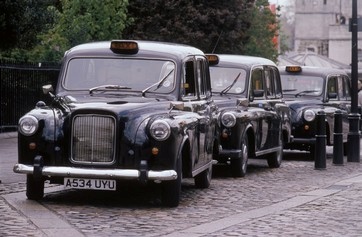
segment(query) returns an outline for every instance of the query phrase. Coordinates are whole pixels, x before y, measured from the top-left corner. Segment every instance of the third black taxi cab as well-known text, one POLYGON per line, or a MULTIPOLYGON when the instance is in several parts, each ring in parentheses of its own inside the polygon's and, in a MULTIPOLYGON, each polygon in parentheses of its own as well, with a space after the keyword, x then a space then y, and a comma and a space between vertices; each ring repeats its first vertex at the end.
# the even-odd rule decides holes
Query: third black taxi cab
POLYGON ((323 111, 327 117, 325 122, 327 139, 326 144, 333 145, 334 121, 334 114, 338 109, 342 114, 342 119, 343 139, 344 147, 346 147, 349 128, 348 114, 350 113, 351 105, 351 84, 350 79, 345 71, 339 69, 304 66, 279 66, 284 97, 291 110, 292 134, 294 138, 292 143, 286 144, 284 148, 291 149, 301 150, 310 152, 310 158, 314 159, 315 152, 316 118, 318 112, 323 111))

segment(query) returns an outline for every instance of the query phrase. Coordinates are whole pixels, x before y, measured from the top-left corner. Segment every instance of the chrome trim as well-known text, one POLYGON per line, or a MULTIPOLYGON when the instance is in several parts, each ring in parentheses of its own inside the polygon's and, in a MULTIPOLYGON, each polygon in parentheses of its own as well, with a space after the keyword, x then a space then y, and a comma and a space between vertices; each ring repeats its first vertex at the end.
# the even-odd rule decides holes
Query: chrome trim
MULTIPOLYGON (((135 169, 100 169, 82 168, 66 167, 62 166, 58 167, 43 166, 41 174, 44 176, 50 176, 66 177, 89 178, 114 179, 138 179, 140 176, 140 171, 135 169)), ((168 170, 156 171, 149 170, 147 173, 147 179, 150 180, 162 181, 173 180, 177 179, 177 172, 173 170, 168 170)), ((14 173, 29 174, 33 174, 34 167, 32 165, 16 164, 13 169, 14 173)))

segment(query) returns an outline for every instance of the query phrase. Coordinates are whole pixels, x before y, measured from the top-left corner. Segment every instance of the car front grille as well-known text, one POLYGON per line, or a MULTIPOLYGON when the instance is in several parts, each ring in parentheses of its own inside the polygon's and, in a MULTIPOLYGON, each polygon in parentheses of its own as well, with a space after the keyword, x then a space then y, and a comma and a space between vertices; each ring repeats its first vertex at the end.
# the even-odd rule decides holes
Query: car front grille
POLYGON ((85 115, 77 115, 73 118, 72 125, 71 152, 71 160, 73 163, 92 164, 114 164, 115 157, 116 121, 114 117, 105 115, 89 114, 85 115))

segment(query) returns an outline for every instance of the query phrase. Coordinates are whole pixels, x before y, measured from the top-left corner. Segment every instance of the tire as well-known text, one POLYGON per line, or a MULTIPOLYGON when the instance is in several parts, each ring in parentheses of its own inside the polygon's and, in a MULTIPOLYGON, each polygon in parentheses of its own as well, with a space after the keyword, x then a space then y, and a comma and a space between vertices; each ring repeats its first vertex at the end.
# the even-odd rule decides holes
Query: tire
POLYGON ((248 152, 249 148, 248 139, 246 135, 245 134, 242 140, 241 149, 242 154, 241 159, 232 159, 231 162, 231 172, 233 177, 243 177, 245 176, 247 171, 248 157, 248 152))
POLYGON ((279 150, 279 151, 272 153, 267 159, 267 161, 269 168, 279 168, 281 166, 283 154, 283 148, 282 146, 279 150))
POLYGON ((35 180, 33 175, 27 175, 26 190, 26 195, 28 199, 33 200, 39 200, 43 198, 44 194, 44 181, 42 180, 35 180))
POLYGON ((280 132, 279 139, 279 143, 280 149, 276 152, 273 153, 269 155, 268 154, 267 161, 269 168, 279 168, 281 166, 283 155, 283 150, 284 144, 283 146, 283 141, 281 133, 280 132))
POLYGON ((310 148, 309 159, 313 161, 315 160, 315 154, 316 150, 315 149, 315 145, 311 145, 310 148))
POLYGON ((181 192, 182 171, 182 168, 181 159, 178 159, 176 167, 177 175, 177 179, 175 180, 170 181, 166 181, 161 184, 162 186, 161 195, 162 205, 168 207, 176 207, 179 205, 181 192))
POLYGON ((199 174, 195 176, 195 185, 196 187, 201 189, 208 188, 210 186, 212 175, 212 165, 210 165, 210 167, 199 174))

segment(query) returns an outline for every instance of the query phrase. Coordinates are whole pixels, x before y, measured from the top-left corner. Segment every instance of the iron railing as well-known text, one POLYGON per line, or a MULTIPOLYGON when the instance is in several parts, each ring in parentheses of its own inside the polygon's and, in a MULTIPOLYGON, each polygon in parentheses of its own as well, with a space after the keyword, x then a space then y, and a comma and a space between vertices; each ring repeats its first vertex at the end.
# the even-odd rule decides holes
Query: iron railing
POLYGON ((50 96, 42 94, 42 85, 52 84, 55 89, 57 82, 60 69, 60 65, 56 63, 25 63, 0 60, 0 132, 16 131, 19 118, 34 107, 36 103, 41 100, 47 103, 50 99, 50 96))

